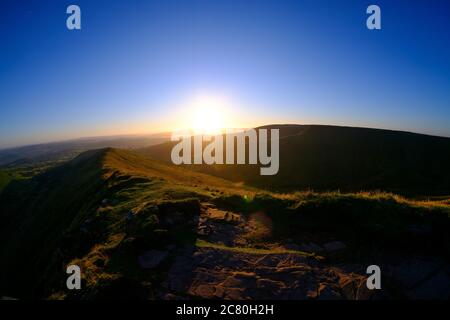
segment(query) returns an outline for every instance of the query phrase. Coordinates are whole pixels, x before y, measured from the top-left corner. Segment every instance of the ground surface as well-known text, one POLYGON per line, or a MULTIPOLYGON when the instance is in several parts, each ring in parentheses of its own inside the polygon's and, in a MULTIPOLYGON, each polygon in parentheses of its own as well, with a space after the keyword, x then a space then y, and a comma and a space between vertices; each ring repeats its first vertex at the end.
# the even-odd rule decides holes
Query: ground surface
MULTIPOLYGON (((196 246, 183 247, 176 252, 174 260, 162 285, 163 289, 158 298, 167 299, 200 298, 213 299, 294 299, 298 300, 311 299, 372 299, 383 298, 385 293, 368 290, 366 283, 367 276, 362 265, 348 263, 330 264, 313 250, 332 255, 345 250, 345 243, 334 241, 322 246, 315 244, 295 245, 291 243, 284 245, 267 243, 264 248, 257 249, 248 247, 247 235, 251 234, 257 223, 252 219, 247 219, 238 213, 218 209, 209 203, 203 203, 198 221, 198 231, 199 239, 196 246), (305 247, 308 251, 291 250, 305 247)), ((424 298, 432 296, 439 299, 448 296, 450 292, 450 277, 449 270, 444 262, 410 257, 398 259, 396 264, 385 266, 391 278, 399 282, 399 287, 407 288, 408 298, 424 298)))
POLYGON ((448 197, 410 199, 386 192, 363 192, 353 193, 305 191, 301 192, 275 193, 152 160, 129 150, 104 149, 84 153, 71 161, 47 170, 33 177, 10 182, 0 195, 0 296, 34 299, 193 299, 204 298, 227 299, 364 299, 429 298, 448 299, 450 295, 450 203, 448 197), (67 291, 65 266, 73 264, 81 266, 83 291, 67 291), (366 267, 373 264, 379 265, 382 271, 382 291, 366 290, 366 267))

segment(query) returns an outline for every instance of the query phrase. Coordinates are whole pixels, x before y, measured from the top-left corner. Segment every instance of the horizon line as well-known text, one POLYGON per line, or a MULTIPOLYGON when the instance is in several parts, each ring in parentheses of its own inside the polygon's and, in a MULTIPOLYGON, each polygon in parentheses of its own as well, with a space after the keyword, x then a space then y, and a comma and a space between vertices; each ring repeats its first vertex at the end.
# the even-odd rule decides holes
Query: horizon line
MULTIPOLYGON (((133 137, 139 137, 163 135, 169 134, 175 130, 170 131, 164 131, 149 133, 130 133, 111 135, 80 136, 61 140, 52 140, 34 143, 28 143, 5 147, 0 147, 0 152, 4 151, 36 146, 54 144, 69 142, 73 142, 82 140, 97 139, 107 139, 133 137)), ((346 125, 325 124, 315 123, 304 124, 296 123, 272 123, 274 124, 269 124, 252 127, 244 128, 238 128, 241 129, 254 129, 271 126, 322 126, 335 127, 348 128, 365 129, 380 130, 413 134, 423 135, 427 136, 443 138, 450 138, 450 136, 440 135, 397 129, 374 127, 369 127, 346 125)), ((236 128, 227 127, 229 128, 223 128, 223 130, 230 129, 238 129, 236 128)))

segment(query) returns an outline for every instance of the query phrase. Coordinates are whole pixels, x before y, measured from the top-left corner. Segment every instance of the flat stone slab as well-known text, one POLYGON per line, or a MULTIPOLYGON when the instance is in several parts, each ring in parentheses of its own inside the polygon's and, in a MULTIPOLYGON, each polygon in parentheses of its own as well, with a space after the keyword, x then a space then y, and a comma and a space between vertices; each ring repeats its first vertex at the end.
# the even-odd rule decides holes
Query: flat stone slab
POLYGON ((168 254, 168 252, 166 251, 152 250, 146 252, 138 257, 139 265, 144 269, 151 269, 156 267, 167 258, 168 254))

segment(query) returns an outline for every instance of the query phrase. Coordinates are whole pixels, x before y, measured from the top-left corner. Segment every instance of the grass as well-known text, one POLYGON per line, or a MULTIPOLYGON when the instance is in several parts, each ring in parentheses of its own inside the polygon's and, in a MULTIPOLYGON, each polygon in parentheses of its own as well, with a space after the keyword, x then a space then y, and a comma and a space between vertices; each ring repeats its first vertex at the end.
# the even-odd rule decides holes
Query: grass
POLYGON ((7 172, 3 170, 0 170, 0 194, 3 190, 9 183, 12 179, 12 176, 7 172))
MULTIPOLYGON (((64 165, 55 167, 36 177, 26 181, 24 186, 17 191, 10 188, 0 204, 1 217, 4 223, 0 227, 0 238, 3 244, 0 248, 0 291, 10 292, 13 297, 25 292, 38 295, 46 294, 46 288, 56 288, 64 282, 60 279, 66 275, 61 271, 61 266, 76 261, 86 266, 90 272, 88 286, 93 286, 97 279, 103 279, 102 273, 132 276, 133 272, 121 270, 108 264, 109 259, 114 256, 114 252, 104 251, 104 243, 113 237, 127 232, 125 218, 130 211, 135 213, 136 221, 133 231, 128 237, 134 236, 140 241, 132 246, 160 247, 175 242, 193 241, 193 232, 186 222, 175 228, 164 226, 164 215, 172 210, 179 211, 189 217, 192 204, 200 200, 210 199, 216 195, 248 193, 245 189, 236 186, 231 182, 149 160, 132 152, 122 150, 106 149, 105 150, 86 152, 64 165), (154 207, 161 212, 156 219, 150 209, 154 207), (33 288, 24 290, 28 283, 33 283, 33 288), (38 283, 35 279, 46 279, 45 283, 38 283), (90 231, 85 235, 80 231, 86 228, 90 231), (106 266, 99 266, 99 261, 105 261, 106 266), (25 272, 31 267, 34 272, 25 272)), ((115 257, 122 262, 114 265, 124 265, 126 259, 115 257)))
POLYGON ((207 248, 216 249, 234 252, 249 254, 261 255, 280 254, 293 254, 303 256, 305 257, 322 258, 319 256, 314 255, 316 254, 296 250, 280 249, 264 249, 249 247, 232 247, 226 246, 222 244, 212 243, 201 239, 197 239, 196 246, 202 248, 207 248))
POLYGON ((130 151, 108 149, 84 153, 68 163, 53 168, 24 182, 20 190, 7 187, 0 200, 0 294, 19 297, 25 292, 34 297, 75 298, 60 293, 65 283, 64 266, 70 263, 81 264, 86 271, 84 280, 87 289, 77 298, 91 298, 100 295, 121 294, 119 288, 150 296, 147 283, 157 284, 160 274, 156 271, 145 275, 137 265, 137 256, 144 250, 164 248, 169 245, 190 243, 202 247, 252 254, 279 254, 288 253, 318 258, 312 254, 293 250, 255 248, 255 244, 289 238, 301 242, 306 235, 330 234, 354 247, 360 246, 370 254, 373 247, 377 250, 393 249, 403 251, 420 248, 437 251, 444 255, 450 255, 448 246, 450 206, 448 197, 426 200, 415 200, 384 192, 366 192, 352 193, 330 192, 320 193, 311 191, 284 193, 269 192, 149 159, 130 151), (212 202, 218 207, 241 213, 248 218, 258 212, 264 219, 255 218, 255 233, 249 235, 253 247, 229 247, 196 239, 196 224, 192 219, 202 201, 212 202), (426 225, 432 229, 431 237, 410 235, 408 225, 426 225), (134 217, 133 224, 128 227, 125 219, 131 211, 134 217), (167 222, 168 218, 177 222, 171 224, 167 222), (88 233, 80 232, 87 227, 88 233))
MULTIPOLYGON (((315 125, 275 125, 267 127, 280 129, 279 154, 279 172, 273 176, 261 176, 259 170, 259 166, 251 165, 191 165, 190 168, 235 182, 277 192, 291 192, 312 189, 324 192, 338 189, 348 192, 357 192, 361 190, 373 190, 380 189, 406 195, 435 195, 450 194, 450 171, 448 165, 450 161, 450 138, 430 136, 396 131, 362 128, 315 125)), ((168 142, 162 145, 152 146, 139 151, 146 156, 170 162, 170 152, 175 142, 168 142)))
POLYGON ((338 191, 331 192, 297 191, 298 192, 286 193, 270 193, 270 195, 278 199, 289 200, 296 202, 309 201, 316 199, 337 198, 344 198, 348 200, 362 199, 367 200, 375 200, 383 202, 389 201, 414 207, 421 208, 427 207, 430 208, 448 209, 449 207, 450 196, 440 196, 435 198, 431 197, 425 200, 421 198, 416 199, 414 198, 408 198, 391 192, 375 191, 370 191, 372 192, 365 191, 349 193, 342 193, 338 191))
POLYGON ((379 192, 343 193, 337 192, 323 193, 305 192, 307 193, 279 194, 258 193, 253 199, 250 210, 264 213, 271 221, 274 239, 291 238, 301 241, 312 239, 331 237, 339 239, 351 244, 355 248, 359 248, 368 255, 382 251, 422 251, 428 253, 450 255, 450 240, 449 236, 450 224, 450 207, 445 200, 431 201, 413 200, 387 193, 379 192), (425 232, 420 235, 411 231, 418 226, 425 232))

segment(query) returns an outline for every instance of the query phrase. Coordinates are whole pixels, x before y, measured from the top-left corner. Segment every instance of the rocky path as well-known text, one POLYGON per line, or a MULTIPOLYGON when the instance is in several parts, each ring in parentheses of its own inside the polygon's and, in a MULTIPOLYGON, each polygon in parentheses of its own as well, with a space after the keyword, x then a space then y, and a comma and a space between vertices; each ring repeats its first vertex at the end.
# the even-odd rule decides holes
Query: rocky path
POLYGON ((365 277, 361 275, 343 272, 336 268, 322 268, 317 263, 294 254, 266 254, 242 253, 212 248, 190 248, 185 250, 184 254, 178 257, 170 269, 167 280, 164 284, 169 293, 163 297, 167 299, 178 298, 186 293, 190 296, 202 298, 236 299, 367 299, 370 294, 365 285, 365 277))
POLYGON ((249 235, 270 232, 269 228, 265 229, 258 220, 251 216, 243 216, 238 213, 221 210, 209 203, 202 203, 200 215, 195 217, 197 225, 197 244, 182 247, 174 246, 166 251, 151 250, 140 256, 138 261, 143 269, 165 268, 163 280, 160 284, 157 296, 162 299, 193 299, 197 298, 212 299, 292 299, 296 300, 313 299, 352 299, 350 300, 390 298, 429 299, 448 299, 450 295, 450 269, 447 262, 438 257, 398 254, 381 259, 375 258, 383 271, 382 290, 368 290, 366 284, 367 276, 365 272, 368 264, 360 265, 344 262, 345 259, 321 259, 315 253, 324 254, 328 257, 347 249, 345 244, 336 240, 325 242, 310 242, 310 238, 306 238, 305 243, 295 243, 288 239, 282 243, 271 243, 269 239, 255 248, 249 235))
POLYGON ((168 272, 167 278, 163 285, 165 291, 161 297, 165 299, 187 297, 226 299, 368 299, 371 293, 366 289, 365 276, 360 274, 345 272, 341 269, 327 266, 312 256, 285 250, 261 250, 249 248, 245 235, 253 230, 252 221, 248 221, 238 213, 224 211, 216 208, 210 204, 203 204, 198 225, 198 237, 203 241, 201 246, 186 247, 176 254, 175 259, 168 272))

